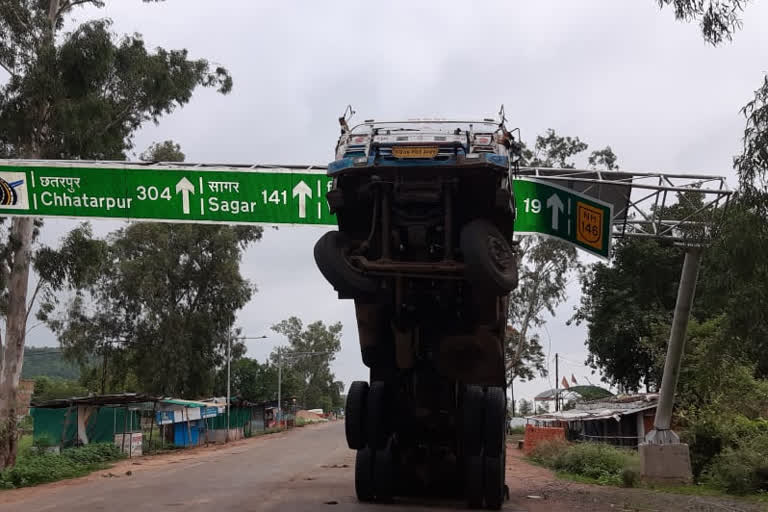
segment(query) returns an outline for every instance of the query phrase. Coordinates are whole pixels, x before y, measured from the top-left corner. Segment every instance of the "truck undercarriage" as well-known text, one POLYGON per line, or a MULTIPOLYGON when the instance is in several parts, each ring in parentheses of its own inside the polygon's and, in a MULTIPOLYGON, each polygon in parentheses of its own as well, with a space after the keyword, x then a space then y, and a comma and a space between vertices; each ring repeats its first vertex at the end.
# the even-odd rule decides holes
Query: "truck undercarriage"
POLYGON ((357 381, 349 388, 345 421, 348 445, 357 451, 355 487, 359 500, 389 501, 395 496, 417 493, 464 496, 469 506, 499 509, 503 500, 506 410, 504 347, 508 293, 517 285, 517 259, 512 241, 514 214, 508 167, 490 164, 487 159, 470 159, 458 148, 447 166, 433 158, 388 161, 381 150, 361 168, 349 168, 333 174, 334 184, 326 199, 338 219, 339 230, 326 233, 315 245, 315 259, 320 270, 342 299, 354 299, 363 362, 370 370, 370 384, 357 381))

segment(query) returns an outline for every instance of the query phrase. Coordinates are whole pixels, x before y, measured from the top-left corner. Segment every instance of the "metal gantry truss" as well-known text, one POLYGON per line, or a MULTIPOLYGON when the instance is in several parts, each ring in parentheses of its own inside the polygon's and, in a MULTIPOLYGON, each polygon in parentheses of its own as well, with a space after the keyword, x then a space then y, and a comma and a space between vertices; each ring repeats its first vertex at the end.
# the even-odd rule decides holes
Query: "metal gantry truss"
POLYGON ((603 171, 578 169, 522 168, 517 172, 519 177, 534 178, 553 183, 613 204, 613 216, 611 223, 613 237, 642 237, 671 240, 677 242, 702 243, 711 233, 713 228, 726 212, 729 199, 732 192, 727 185, 725 177, 699 174, 621 171, 603 171), (677 215, 669 215, 674 208, 677 215))

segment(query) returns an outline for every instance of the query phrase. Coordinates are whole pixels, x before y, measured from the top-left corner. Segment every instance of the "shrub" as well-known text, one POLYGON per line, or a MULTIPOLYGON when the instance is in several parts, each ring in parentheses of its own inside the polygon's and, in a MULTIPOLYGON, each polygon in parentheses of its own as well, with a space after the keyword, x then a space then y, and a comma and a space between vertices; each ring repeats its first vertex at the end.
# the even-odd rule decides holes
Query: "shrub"
POLYGON ((640 479, 640 473, 638 469, 633 467, 627 467, 622 470, 621 476, 622 486, 629 488, 635 487, 640 479))
POLYGON ((597 443, 581 443, 572 446, 556 461, 555 469, 592 478, 608 484, 617 485, 621 483, 621 476, 622 472, 628 464, 628 453, 609 445, 597 443))
POLYGON ((600 484, 609 485, 622 485, 628 487, 634 486, 638 479, 637 462, 637 456, 630 451, 601 443, 582 443, 571 445, 563 441, 550 441, 538 444, 531 454, 531 458, 555 470, 582 476, 595 480, 600 484))
POLYGON ((737 494, 755 493, 768 490, 768 435, 762 435, 745 439, 735 448, 728 447, 713 459, 712 463, 703 474, 702 480, 722 490, 737 494))
POLYGON ((110 443, 96 443, 77 448, 70 448, 62 451, 60 455, 74 462, 84 465, 95 464, 100 464, 125 457, 118 447, 110 443))
POLYGON ((557 463, 557 460, 569 449, 570 445, 564 440, 550 440, 538 443, 531 452, 530 458, 539 463, 551 468, 554 468, 557 463))
POLYGON ((707 467, 711 465, 719 454, 729 449, 736 449, 740 446, 763 437, 768 437, 768 421, 761 419, 752 420, 740 415, 727 417, 714 413, 704 413, 689 424, 687 429, 683 432, 682 440, 689 445, 692 469, 695 480, 700 478, 707 467))
POLYGON ((84 475, 100 467, 105 463, 122 458, 119 448, 107 443, 89 445, 79 448, 64 449, 61 454, 46 454, 32 455, 19 458, 15 466, 4 470, 0 474, 0 488, 12 488, 29 486, 84 475))

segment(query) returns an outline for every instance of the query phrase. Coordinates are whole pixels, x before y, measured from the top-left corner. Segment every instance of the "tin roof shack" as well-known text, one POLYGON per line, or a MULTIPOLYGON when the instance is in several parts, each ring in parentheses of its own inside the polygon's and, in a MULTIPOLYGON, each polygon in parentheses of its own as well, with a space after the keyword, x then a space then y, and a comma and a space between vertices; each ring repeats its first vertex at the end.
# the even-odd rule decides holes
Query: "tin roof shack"
POLYGON ((165 398, 158 400, 155 418, 161 432, 161 439, 178 447, 185 447, 201 445, 212 440, 209 436, 206 420, 210 418, 217 418, 225 412, 225 405, 203 401, 195 401, 170 398, 165 398))
POLYGON ((658 394, 639 394, 637 395, 620 395, 587 402, 577 403, 573 409, 529 417, 528 422, 537 426, 565 428, 566 438, 570 440, 579 440, 611 443, 616 445, 636 447, 653 427, 653 421, 658 400, 658 394))
POLYGON ((142 435, 140 419, 140 411, 151 410, 156 398, 144 394, 124 393, 119 394, 92 395, 87 397, 76 397, 38 402, 34 402, 30 411, 34 421, 33 440, 38 445, 52 447, 56 450, 66 447, 102 442, 113 442, 129 456, 142 455, 142 435))
POLYGON ((227 424, 230 428, 230 440, 235 440, 251 436, 265 430, 266 414, 270 402, 253 402, 237 397, 231 397, 229 422, 227 421, 226 402, 226 398, 215 398, 210 401, 220 404, 224 408, 219 416, 206 420, 210 439, 219 442, 226 441, 227 424))
POLYGON ((611 392, 598 386, 590 385, 575 385, 565 388, 555 388, 549 389, 540 393, 534 397, 534 402, 555 402, 559 403, 561 407, 555 407, 555 409, 564 408, 570 404, 587 401, 593 401, 614 396, 611 392))

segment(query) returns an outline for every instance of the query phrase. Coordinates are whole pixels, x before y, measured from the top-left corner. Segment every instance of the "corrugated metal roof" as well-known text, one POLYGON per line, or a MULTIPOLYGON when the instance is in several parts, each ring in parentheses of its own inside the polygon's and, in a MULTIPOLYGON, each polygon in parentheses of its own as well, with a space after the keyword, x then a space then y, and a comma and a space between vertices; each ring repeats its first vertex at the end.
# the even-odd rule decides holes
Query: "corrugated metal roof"
POLYGON ((75 405, 86 405, 101 406, 120 405, 144 403, 157 401, 157 398, 150 395, 138 393, 122 393, 116 394, 93 395, 85 397, 75 397, 43 401, 37 402, 33 402, 32 406, 38 408, 63 408, 75 405))
POLYGON ((166 404, 179 405, 187 407, 205 407, 210 406, 213 404, 200 401, 196 401, 180 399, 172 398, 166 398, 158 400, 161 403, 166 404))
POLYGON ((613 418, 617 421, 623 416, 629 415, 655 408, 658 403, 658 395, 643 395, 632 401, 627 401, 627 397, 612 397, 619 398, 618 402, 613 400, 607 401, 577 404, 575 409, 529 416, 526 419, 548 423, 556 422, 585 421, 592 421, 613 418))

